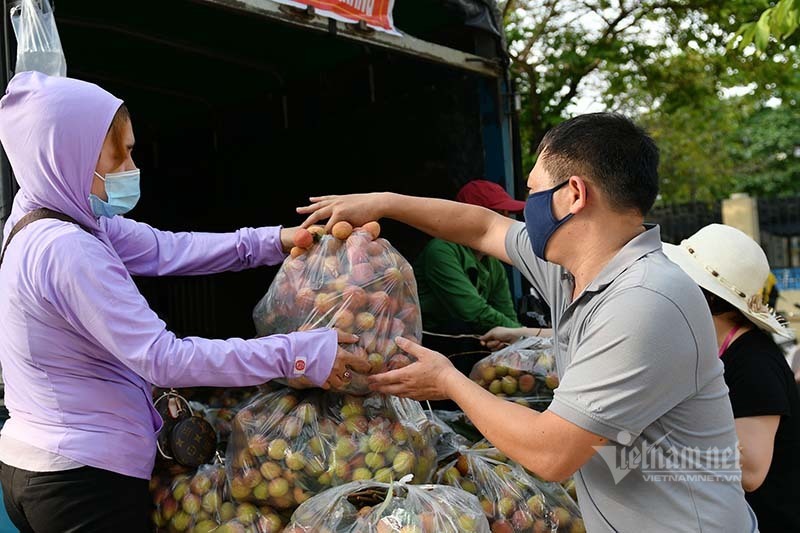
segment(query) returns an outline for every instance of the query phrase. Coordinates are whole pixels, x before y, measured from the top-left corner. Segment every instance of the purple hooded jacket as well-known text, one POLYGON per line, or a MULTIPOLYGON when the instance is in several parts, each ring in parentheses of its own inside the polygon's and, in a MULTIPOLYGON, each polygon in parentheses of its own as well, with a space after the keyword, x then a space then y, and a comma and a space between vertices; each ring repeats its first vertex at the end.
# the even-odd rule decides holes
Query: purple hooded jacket
POLYGON ((94 170, 109 126, 122 101, 93 84, 26 71, 13 77, 0 104, 0 137, 20 186, 3 237, 4 244, 13 225, 26 213, 42 206, 66 214, 93 232, 89 234, 73 224, 45 218, 22 229, 8 248, 0 272, 0 355, 9 417, 1 434, 84 464, 139 478, 150 479, 156 451, 155 439, 162 422, 151 401, 151 383, 162 387, 221 386, 253 386, 279 377, 295 377, 295 361, 306 359, 305 376, 317 385, 325 381, 332 367, 337 345, 336 331, 328 329, 251 339, 210 340, 196 337, 177 338, 153 312, 132 281, 131 274, 144 276, 209 274, 279 263, 285 257, 280 244, 280 227, 244 229, 228 234, 164 232, 123 217, 96 219, 88 200, 94 170))

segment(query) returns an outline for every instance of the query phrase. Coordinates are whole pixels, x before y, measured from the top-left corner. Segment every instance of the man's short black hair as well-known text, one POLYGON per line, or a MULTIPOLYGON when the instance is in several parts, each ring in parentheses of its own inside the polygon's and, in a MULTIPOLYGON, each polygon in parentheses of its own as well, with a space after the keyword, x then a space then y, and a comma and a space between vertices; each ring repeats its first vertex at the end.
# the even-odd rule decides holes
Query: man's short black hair
POLYGON ((583 177, 595 184, 604 192, 612 207, 621 211, 635 209, 645 216, 654 203, 658 193, 658 177, 659 151, 654 141, 643 129, 621 114, 604 112, 579 115, 550 129, 540 143, 538 153, 543 159, 544 168, 548 171, 556 185, 575 175, 583 177))

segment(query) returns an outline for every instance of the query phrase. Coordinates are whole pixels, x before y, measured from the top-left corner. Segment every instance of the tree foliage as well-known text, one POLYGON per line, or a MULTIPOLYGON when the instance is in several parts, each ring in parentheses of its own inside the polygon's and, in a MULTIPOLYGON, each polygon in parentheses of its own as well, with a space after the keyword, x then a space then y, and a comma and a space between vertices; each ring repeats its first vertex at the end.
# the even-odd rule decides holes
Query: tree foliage
POLYGON ((760 52, 765 52, 770 44, 770 35, 778 41, 786 41, 794 34, 800 24, 800 0, 779 0, 775 5, 764 10, 757 20, 743 24, 737 32, 731 44, 743 50, 752 43, 760 52))
POLYGON ((642 40, 642 27, 647 23, 655 24, 661 18, 683 9, 680 3, 667 0, 631 0, 623 1, 593 0, 507 0, 503 10, 512 61, 512 66, 523 101, 522 121, 528 125, 523 134, 526 150, 526 163, 530 163, 544 132, 562 120, 569 105, 592 74, 605 71, 635 69, 637 62, 665 45, 642 40))
POLYGON ((740 25, 770 7, 768 0, 583 0, 510 0, 503 6, 509 45, 513 59, 512 68, 524 104, 520 122, 524 166, 532 166, 540 139, 550 127, 568 117, 578 100, 585 106, 590 94, 602 108, 622 111, 644 124, 657 140, 662 151, 662 201, 716 199, 741 190, 761 194, 786 194, 800 191, 799 159, 800 133, 789 118, 797 116, 796 102, 800 89, 800 58, 795 47, 783 42, 773 55, 727 51, 740 25))
POLYGON ((796 105, 779 108, 763 108, 752 114, 734 134, 737 142, 733 142, 734 180, 738 190, 762 197, 795 195, 800 194, 800 112, 796 105))

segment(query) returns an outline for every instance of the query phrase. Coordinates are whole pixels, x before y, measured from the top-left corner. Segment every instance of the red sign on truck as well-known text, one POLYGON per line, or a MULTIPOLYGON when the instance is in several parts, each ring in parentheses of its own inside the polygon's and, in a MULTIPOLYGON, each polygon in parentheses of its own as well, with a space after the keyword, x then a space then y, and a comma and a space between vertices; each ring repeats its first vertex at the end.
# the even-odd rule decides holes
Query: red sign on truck
POLYGON ((313 6, 320 15, 351 23, 363 20, 372 28, 394 34, 398 34, 394 27, 392 16, 394 0, 273 0, 279 3, 298 7, 313 6))

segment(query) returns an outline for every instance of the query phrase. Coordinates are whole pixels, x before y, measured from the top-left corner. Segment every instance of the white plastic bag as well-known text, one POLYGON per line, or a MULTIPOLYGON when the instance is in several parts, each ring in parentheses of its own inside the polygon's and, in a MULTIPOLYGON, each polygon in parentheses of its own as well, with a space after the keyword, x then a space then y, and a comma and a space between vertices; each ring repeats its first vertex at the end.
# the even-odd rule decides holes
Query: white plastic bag
POLYGON ((490 533, 489 523, 483 514, 477 498, 459 488, 441 485, 408 485, 409 475, 390 484, 373 480, 352 482, 328 490, 302 503, 295 511, 285 533, 490 533))
POLYGON ((12 8, 10 13, 12 24, 17 40, 16 73, 35 70, 51 76, 66 77, 66 61, 61 44, 52 8, 48 0, 21 0, 20 4, 12 8))

